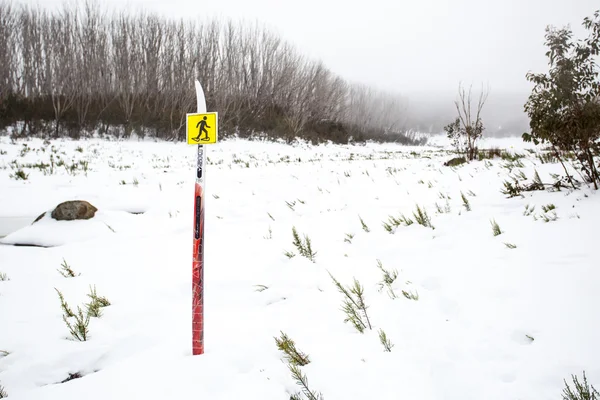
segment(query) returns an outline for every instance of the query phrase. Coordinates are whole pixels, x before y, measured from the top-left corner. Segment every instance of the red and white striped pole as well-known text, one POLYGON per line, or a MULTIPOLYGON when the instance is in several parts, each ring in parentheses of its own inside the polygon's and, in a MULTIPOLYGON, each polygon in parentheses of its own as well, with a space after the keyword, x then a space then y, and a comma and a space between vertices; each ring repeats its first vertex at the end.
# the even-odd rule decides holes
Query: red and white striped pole
MULTIPOLYGON (((204 144, 197 144, 197 164, 194 199, 193 253, 192 280, 192 292, 193 296, 192 305, 192 351, 193 355, 199 355, 204 353, 204 246, 205 192, 204 188, 205 178, 205 162, 206 156, 204 144)), ((206 113, 206 105, 204 93, 200 84, 197 80, 195 83, 197 99, 197 113, 206 113)))

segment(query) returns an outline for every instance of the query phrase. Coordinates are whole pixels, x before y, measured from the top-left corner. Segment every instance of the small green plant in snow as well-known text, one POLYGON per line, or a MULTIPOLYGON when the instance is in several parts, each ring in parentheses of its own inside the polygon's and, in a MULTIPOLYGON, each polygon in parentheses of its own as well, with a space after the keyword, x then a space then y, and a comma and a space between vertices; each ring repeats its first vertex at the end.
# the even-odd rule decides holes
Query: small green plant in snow
POLYGON ((463 193, 461 190, 461 197, 463 201, 463 206, 465 207, 466 211, 471 211, 471 206, 468 199, 467 198, 463 193))
POLYGON ((600 400, 600 393, 595 389, 593 385, 590 386, 587 381, 587 378, 584 370, 583 375, 583 383, 579 382, 578 377, 573 375, 572 376, 574 386, 574 390, 568 385, 565 379, 564 382, 566 387, 563 389, 562 396, 562 400, 600 400))
POLYGON ((288 367, 293 377, 296 382, 301 388, 301 392, 292 394, 290 397, 290 400, 303 400, 302 395, 304 395, 306 399, 311 400, 325 400, 321 393, 315 392, 310 389, 308 385, 308 381, 306 375, 303 374, 299 366, 297 365, 288 364, 288 367))
POLYGON ((367 308, 364 297, 364 289, 354 277, 354 285, 350 287, 344 287, 329 273, 339 292, 344 295, 343 305, 342 309, 346 315, 344 322, 351 322, 358 332, 363 333, 367 329, 372 330, 371 324, 367 312, 367 308))
POLYGON ((63 320, 67 326, 70 332, 73 339, 81 341, 87 341, 89 334, 89 328, 88 328, 91 316, 88 314, 84 316, 82 309, 78 306, 77 309, 77 315, 72 311, 61 292, 55 288, 59 296, 61 303, 61 307, 63 311, 63 320), (70 319, 75 318, 75 325, 71 324, 70 319))
POLYGON ((377 259, 377 267, 382 271, 383 275, 382 280, 378 284, 379 289, 378 290, 380 293, 384 287, 387 288, 387 292, 390 298, 394 299, 398 297, 397 296, 394 291, 391 285, 394 283, 398 276, 398 272, 396 270, 390 271, 386 270, 383 266, 381 261, 377 259))
POLYGON ((290 365, 304 366, 310 363, 310 359, 308 355, 297 349, 295 344, 293 340, 289 338, 289 336, 282 331, 280 338, 274 337, 278 349, 284 353, 284 357, 290 365))
POLYGON ((496 236, 497 236, 503 233, 500 228, 498 224, 495 220, 491 220, 493 221, 490 221, 492 226, 493 235, 496 236))
POLYGON ((525 207, 525 211, 523 213, 524 216, 531 216, 535 209, 535 205, 531 206, 530 205, 526 205, 525 207))
POLYGON ((293 240, 293 244, 297 249, 299 254, 313 262, 315 262, 315 257, 317 252, 313 251, 311 244, 310 238, 306 235, 304 235, 304 240, 300 239, 300 237, 295 227, 293 227, 292 230, 293 240))
POLYGON ((415 212, 413 212, 413 215, 417 223, 425 227, 430 227, 431 229, 435 229, 435 228, 431 223, 430 217, 427 213, 424 208, 422 209, 418 204, 415 212))
POLYGON ((290 400, 303 400, 303 398, 310 400, 323 400, 322 395, 311 390, 308 385, 308 381, 306 375, 303 374, 300 367, 310 363, 310 359, 308 355, 297 349, 293 340, 289 338, 289 336, 282 331, 280 338, 274 337, 278 349, 284 353, 284 357, 287 362, 287 365, 292 375, 292 377, 301 388, 301 391, 295 393, 290 396, 290 400))
POLYGON ((286 251, 285 250, 284 255, 290 259, 296 256, 296 254, 290 251, 286 251))
POLYGON ((558 217, 555 211, 553 211, 549 214, 540 214, 539 217, 545 222, 557 221, 558 217))
POLYGON ((393 233, 393 229, 401 225, 409 226, 413 224, 415 222, 409 218, 405 217, 402 213, 399 218, 393 216, 389 216, 388 218, 388 222, 384 222, 383 225, 386 231, 390 232, 388 233, 393 233))
POLYGON ((411 300, 415 300, 415 301, 419 300, 419 297, 418 292, 412 293, 412 291, 409 292, 409 291, 402 290, 402 293, 405 298, 411 300))
POLYGON ((363 230, 368 233, 369 231, 370 233, 370 230, 362 218, 362 217, 359 216, 359 217, 361 224, 363 230))
POLYGON ((392 347, 394 347, 394 346, 388 338, 384 331, 381 329, 379 329, 379 337, 381 343, 382 343, 385 352, 391 352, 392 347))
POLYGON ((59 290, 55 288, 56 292, 58 293, 61 304, 61 309, 63 310, 63 314, 67 316, 68 317, 74 317, 75 315, 65 300, 63 295, 59 290))
POLYGON ((86 304, 87 312, 89 316, 93 317, 98 318, 102 316, 102 308, 106 307, 111 305, 111 304, 106 297, 101 297, 97 295, 95 286, 92 288, 90 285, 90 292, 87 296, 92 300, 86 304))
POLYGON ((268 235, 266 236, 263 237, 268 240, 272 239, 272 231, 271 226, 269 226, 268 231, 268 235))
POLYGON ((81 274, 76 274, 73 270, 67 263, 65 259, 63 257, 63 262, 61 265, 61 269, 58 269, 59 273, 64 277, 66 278, 79 276, 81 274))
POLYGON ((15 173, 10 175, 10 177, 15 179, 16 180, 28 180, 29 174, 26 174, 22 169, 18 169, 15 173))
POLYGON ((63 315, 63 319, 69 330, 73 338, 79 341, 87 341, 89 337, 89 324, 91 316, 89 313, 84 316, 82 309, 77 305, 77 313, 78 314, 74 315, 75 321, 74 325, 71 324, 67 317, 68 316, 63 315))
POLYGON ((555 208, 557 207, 553 204, 547 204, 549 205, 544 205, 543 204, 542 209, 544 213, 548 213, 549 211, 557 209, 555 208))

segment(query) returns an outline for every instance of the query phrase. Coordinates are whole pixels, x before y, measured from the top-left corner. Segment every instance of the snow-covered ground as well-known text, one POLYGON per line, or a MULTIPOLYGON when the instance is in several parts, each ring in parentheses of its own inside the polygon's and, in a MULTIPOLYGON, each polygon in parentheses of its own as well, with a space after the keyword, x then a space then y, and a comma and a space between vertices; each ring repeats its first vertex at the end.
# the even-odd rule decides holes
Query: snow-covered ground
POLYGON ((328 399, 558 400, 565 380, 585 370, 590 383, 600 387, 600 317, 598 313, 600 272, 597 249, 600 198, 592 189, 528 192, 510 199, 500 192, 506 180, 522 171, 530 181, 536 168, 543 181, 552 182, 551 173, 563 173, 560 164, 540 162, 540 150, 517 139, 487 139, 480 147, 498 147, 526 156, 516 161, 495 158, 453 168, 442 166, 450 157, 445 139, 437 138, 424 148, 377 144, 351 146, 262 143, 239 140, 226 141, 208 148, 205 248, 205 355, 191 356, 191 272, 194 148, 181 143, 156 143, 149 141, 12 141, 0 137, 0 225, 8 231, 8 218, 30 221, 65 200, 84 199, 100 209, 90 221, 56 222, 47 218, 7 235, 0 243, 23 243, 49 247, 0 246, 0 319, 0 382, 11 400, 130 399, 289 399, 298 387, 273 339, 285 332, 312 361, 302 368, 310 389, 328 399), (57 288, 74 311, 89 301, 90 285, 111 302, 99 318, 90 318, 88 341, 73 340, 64 322, 57 288), (344 320, 343 298, 328 273, 347 286, 356 278, 362 284, 371 328, 362 334, 344 320), (434 229, 414 223, 387 231, 382 224, 403 214, 413 220, 417 205, 427 211, 434 229), (284 253, 294 251, 292 228, 309 237, 317 258, 313 262, 299 255, 289 259, 284 253), (378 287, 383 278, 378 259, 385 270, 398 272, 391 288, 397 299, 378 287), (66 279, 58 271, 65 260, 78 276, 66 279), (382 329, 394 346, 386 353, 377 333, 382 329), (503 233, 494 237, 490 220, 495 220, 503 233), (84 377, 61 383, 77 372, 84 377), (22 168, 27 180, 14 176, 22 168), (470 204, 467 211, 461 192, 470 204))

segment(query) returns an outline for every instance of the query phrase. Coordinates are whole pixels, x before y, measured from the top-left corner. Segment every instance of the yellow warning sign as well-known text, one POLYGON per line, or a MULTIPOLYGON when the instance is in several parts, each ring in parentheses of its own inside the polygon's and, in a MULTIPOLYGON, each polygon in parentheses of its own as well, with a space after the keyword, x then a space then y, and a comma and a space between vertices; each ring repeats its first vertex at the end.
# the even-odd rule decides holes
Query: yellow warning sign
POLYGON ((200 114, 196 113, 191 114, 187 114, 187 124, 186 122, 187 140, 187 144, 213 144, 217 142, 218 136, 218 112, 213 112, 211 113, 204 113, 200 114))

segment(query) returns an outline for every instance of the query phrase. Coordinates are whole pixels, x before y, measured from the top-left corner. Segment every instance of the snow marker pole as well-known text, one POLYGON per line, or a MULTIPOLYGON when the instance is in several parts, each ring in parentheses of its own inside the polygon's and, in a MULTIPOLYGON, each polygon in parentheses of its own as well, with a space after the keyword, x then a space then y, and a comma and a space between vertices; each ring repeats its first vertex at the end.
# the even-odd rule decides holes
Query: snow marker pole
MULTIPOLYGON (((197 161, 194 203, 194 227, 193 250, 192 287, 193 302, 192 307, 192 351, 193 355, 199 355, 204 353, 204 284, 203 280, 204 270, 204 218, 205 214, 204 205, 204 184, 205 162, 205 149, 203 144, 197 144, 197 161)), ((205 97, 200 83, 196 80, 197 113, 206 113, 206 108, 205 97)))
POLYGON ((187 144, 197 145, 197 160, 194 199, 193 252, 192 275, 192 355, 199 355, 204 353, 204 243, 205 199, 205 187, 206 155, 205 144, 213 144, 217 142, 218 132, 218 113, 206 113, 206 103, 203 88, 197 80, 195 82, 197 102, 197 114, 186 114, 186 128, 187 144))

